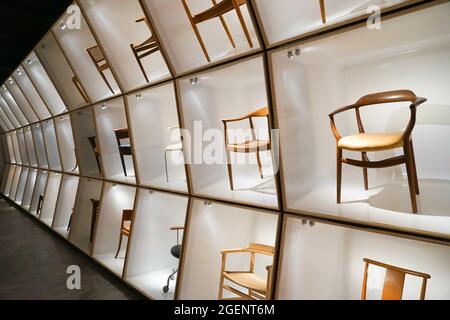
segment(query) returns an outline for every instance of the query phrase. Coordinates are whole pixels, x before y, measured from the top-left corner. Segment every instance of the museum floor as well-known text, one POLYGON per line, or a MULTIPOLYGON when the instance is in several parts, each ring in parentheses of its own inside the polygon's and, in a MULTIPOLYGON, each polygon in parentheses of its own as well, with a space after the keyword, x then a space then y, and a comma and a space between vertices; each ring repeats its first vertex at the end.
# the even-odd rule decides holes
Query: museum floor
POLYGON ((141 298, 90 260, 85 255, 73 248, 54 234, 11 206, 5 200, 0 199, 0 292, 0 300, 15 300, 30 299, 45 300, 52 299, 75 300, 133 300, 141 298), (68 290, 66 283, 67 279, 70 275, 66 273, 67 266, 76 265, 81 268, 81 290, 68 290))

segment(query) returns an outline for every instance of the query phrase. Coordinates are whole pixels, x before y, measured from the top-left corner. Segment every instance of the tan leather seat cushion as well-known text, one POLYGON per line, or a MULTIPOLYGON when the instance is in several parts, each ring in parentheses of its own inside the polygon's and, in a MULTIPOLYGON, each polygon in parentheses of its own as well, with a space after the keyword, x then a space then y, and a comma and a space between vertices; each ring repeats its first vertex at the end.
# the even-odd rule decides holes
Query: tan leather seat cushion
POLYGON ((248 152, 246 153, 261 151, 266 151, 270 150, 270 141, 264 140, 254 140, 256 141, 251 141, 240 144, 228 144, 227 146, 227 150, 233 152, 244 153, 248 152))
POLYGON ((403 146, 403 132, 398 132, 394 133, 367 133, 357 134, 341 138, 338 143, 338 148, 352 151, 367 152, 380 151, 394 149, 403 146))

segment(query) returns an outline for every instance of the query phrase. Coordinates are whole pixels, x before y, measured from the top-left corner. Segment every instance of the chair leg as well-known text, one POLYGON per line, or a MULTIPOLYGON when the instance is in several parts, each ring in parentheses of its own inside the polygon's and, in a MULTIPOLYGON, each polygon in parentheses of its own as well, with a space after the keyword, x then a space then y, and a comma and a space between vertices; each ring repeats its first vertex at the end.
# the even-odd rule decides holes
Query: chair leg
MULTIPOLYGON (((369 189, 368 184, 368 170, 367 168, 363 168, 364 182, 365 191, 369 189)), ((366 152, 363 152, 362 155, 362 160, 368 162, 369 162, 369 159, 366 152)))
POLYGON ((132 48, 133 53, 138 64, 145 79, 148 84, 149 82, 149 80, 145 70, 142 63, 141 59, 138 55, 132 44, 131 46, 131 50, 132 48))
POLYGON ((107 79, 106 76, 103 71, 99 71, 99 72, 105 83, 112 93, 112 94, 116 94, 115 93, 107 79))
POLYGON ((123 236, 124 235, 120 234, 120 237, 117 250, 115 257, 116 260, 118 256, 121 248, 123 236))
POLYGON ((227 25, 224 17, 222 16, 220 16, 220 20, 226 33, 233 48, 236 48, 236 45, 233 38, 231 33, 227 25))
POLYGON ((259 173, 262 180, 264 177, 262 169, 262 165, 260 156, 259 152, 256 152, 257 163, 258 165, 259 173))
POLYGON ((416 195, 414 177, 414 173, 411 156, 411 151, 409 145, 410 144, 408 144, 404 146, 405 159, 405 162, 407 173, 409 190, 412 208, 412 213, 417 213, 417 208, 416 195))
POLYGON ((126 177, 128 176, 127 173, 126 166, 124 158, 124 156, 121 152, 120 154, 121 162, 124 173, 126 177))
POLYGON ((182 3, 185 10, 189 19, 191 25, 199 43, 206 58, 208 62, 211 62, 211 60, 208 53, 205 45, 198 29, 192 18, 192 16, 188 6, 186 2, 186 0, 182 0, 182 3))
POLYGON ((342 174, 342 149, 337 148, 337 176, 336 180, 337 186, 337 202, 338 204, 341 203, 341 192, 342 174))
POLYGON ((232 169, 231 156, 229 151, 226 152, 227 156, 227 165, 229 180, 229 182, 231 190, 234 190, 233 177, 232 169))
POLYGON ((166 181, 169 182, 168 169, 167 156, 168 150, 165 150, 164 156, 165 160, 165 167, 166 181))
POLYGON ((412 163, 414 175, 415 189, 416 194, 418 195, 420 194, 420 190, 419 187, 417 171, 415 157, 414 149, 412 140, 411 140, 410 144, 412 163))
POLYGON ((236 12, 240 22, 245 35, 247 40, 250 47, 251 48, 253 48, 253 44, 251 39, 250 34, 247 28, 244 18, 240 9, 239 3, 238 5, 236 1, 237 0, 233 0, 236 12))

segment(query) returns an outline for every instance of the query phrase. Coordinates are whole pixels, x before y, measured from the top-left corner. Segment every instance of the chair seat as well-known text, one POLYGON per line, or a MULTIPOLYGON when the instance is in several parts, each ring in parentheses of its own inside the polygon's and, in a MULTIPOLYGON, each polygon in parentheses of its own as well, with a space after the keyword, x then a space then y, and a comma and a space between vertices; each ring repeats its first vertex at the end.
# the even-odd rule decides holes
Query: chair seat
POLYGON ((365 133, 357 134, 341 138, 338 142, 338 148, 353 151, 364 152, 368 152, 388 150, 398 148, 403 146, 403 132, 398 132, 394 133, 365 133))
POLYGON ((260 151, 265 151, 270 150, 270 142, 266 140, 256 140, 254 141, 249 141, 244 143, 238 144, 228 144, 227 146, 227 150, 232 152, 247 153, 255 152, 260 151))
POLYGON ((267 281, 254 273, 248 272, 224 272, 224 277, 230 281, 234 282, 240 286, 247 288, 264 295, 266 294, 267 286, 267 281))
POLYGON ((182 245, 176 245, 171 248, 171 252, 172 256, 178 259, 180 258, 182 249, 182 245))

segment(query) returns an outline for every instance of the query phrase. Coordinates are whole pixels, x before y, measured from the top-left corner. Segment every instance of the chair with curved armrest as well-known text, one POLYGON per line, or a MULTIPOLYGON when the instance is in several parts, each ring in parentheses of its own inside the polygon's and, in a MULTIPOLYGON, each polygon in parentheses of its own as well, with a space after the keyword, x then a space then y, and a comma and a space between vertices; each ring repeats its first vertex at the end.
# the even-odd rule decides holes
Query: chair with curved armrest
POLYGON ((253 44, 240 7, 248 2, 245 0, 223 0, 219 2, 212 0, 213 6, 206 10, 193 16, 186 1, 187 0, 182 0, 183 5, 192 27, 205 56, 208 62, 211 62, 211 60, 197 25, 201 23, 215 18, 219 18, 233 48, 236 48, 236 45, 229 29, 223 16, 225 14, 233 10, 235 10, 246 38, 250 47, 253 48, 253 44))
POLYGON ((418 277, 423 279, 422 282, 420 294, 420 300, 424 300, 425 298, 427 284, 427 280, 431 279, 431 276, 427 274, 415 271, 405 269, 390 265, 380 262, 364 258, 365 265, 363 283, 361 296, 361 300, 366 300, 367 291, 367 287, 368 273, 369 265, 374 265, 386 269, 382 294, 381 300, 402 300, 404 287, 405 277, 407 275, 418 277))
POLYGON ((93 137, 87 137, 88 140, 90 144, 96 159, 97 165, 100 173, 102 170, 101 171, 100 156, 100 151, 97 145, 97 137, 95 136, 91 136, 93 137))
POLYGON ((341 202, 342 163, 363 168, 365 189, 368 190, 368 168, 381 168, 390 167, 402 164, 406 165, 411 202, 413 212, 417 214, 417 209, 416 194, 419 195, 419 188, 413 146, 411 134, 414 128, 416 121, 416 108, 428 100, 418 97, 412 91, 406 90, 397 90, 372 94, 365 96, 358 100, 355 104, 338 109, 329 115, 331 122, 331 129, 336 139, 337 149, 337 204, 341 202), (404 132, 385 133, 366 133, 362 121, 359 108, 367 106, 394 102, 412 102, 410 107, 411 113, 409 122, 404 132), (336 127, 335 120, 335 116, 349 110, 355 110, 359 133, 351 136, 342 137, 336 127), (403 147, 404 155, 380 161, 370 161, 367 155, 368 152, 375 152, 395 149, 403 147), (343 150, 361 152, 362 154, 362 161, 347 158, 343 157, 343 150))
POLYGON ((132 156, 132 153, 131 144, 123 143, 122 144, 121 140, 129 139, 130 137, 128 128, 120 128, 122 129, 118 129, 114 130, 118 146, 122 166, 125 176, 128 176, 124 157, 125 155, 132 156))
POLYGON ((245 116, 239 118, 222 120, 224 127, 225 146, 227 158, 227 165, 229 178, 229 182, 231 190, 234 190, 231 159, 231 152, 238 153, 256 153, 257 162, 260 176, 262 180, 264 178, 260 156, 259 152, 271 151, 270 130, 270 124, 269 111, 268 107, 264 107, 253 112, 245 116), (247 121, 248 119, 252 135, 252 139, 239 143, 230 143, 228 135, 228 123, 247 121), (255 133, 253 118, 267 118, 269 133, 269 140, 258 140, 255 133))
POLYGON ((105 57, 101 49, 98 45, 92 47, 87 49, 87 51, 91 59, 95 66, 96 66, 97 70, 107 86, 112 93, 113 94, 115 93, 106 76, 104 72, 107 70, 110 70, 110 66, 105 57))
POLYGON ((133 216, 133 210, 123 210, 121 223, 120 236, 117 251, 115 257, 116 260, 118 256, 121 248, 122 242, 122 240, 124 236, 129 237, 131 228, 131 223, 133 216))
MULTIPOLYGON (((142 63, 142 59, 154 53, 159 51, 159 48, 155 38, 152 34, 149 38, 142 43, 138 44, 130 44, 131 49, 139 66, 144 77, 147 83, 149 82, 148 76, 142 63)), ((136 23, 145 22, 147 25, 149 30, 151 30, 150 24, 146 17, 144 17, 135 21, 136 23)))
POLYGON ((238 299, 243 298, 247 300, 269 300, 272 277, 272 266, 267 266, 267 279, 264 279, 255 273, 255 259, 257 254, 273 257, 274 253, 274 247, 266 245, 252 243, 247 248, 237 249, 229 249, 221 251, 222 257, 219 293, 218 298, 220 300, 235 300, 235 298, 227 299, 223 299, 223 293, 224 289, 231 292, 239 297, 238 299), (230 271, 226 270, 226 266, 227 256, 230 254, 241 254, 244 253, 250 253, 250 264, 249 271, 230 271), (238 289, 224 283, 226 280, 240 287, 247 289, 247 293, 243 292, 238 289))
MULTIPOLYGON (((180 231, 185 230, 184 226, 177 226, 175 227, 171 227, 170 230, 172 231, 176 231, 177 233, 177 245, 173 246, 170 251, 172 256, 177 259, 181 259, 180 258, 182 251, 182 244, 180 244, 180 240, 179 235, 180 231)), ((170 282, 171 280, 175 280, 175 276, 178 272, 178 267, 174 268, 172 273, 168 277, 166 286, 163 287, 163 292, 166 293, 169 291, 170 286, 170 282)))
MULTIPOLYGON (((165 165, 166 181, 169 182, 168 168, 167 155, 170 152, 181 152, 183 151, 183 147, 181 142, 179 143, 167 146, 165 150, 164 156, 165 160, 165 165)), ((179 126, 168 127, 169 130, 179 130, 179 126)), ((181 136, 180 139, 181 141, 181 136)))

